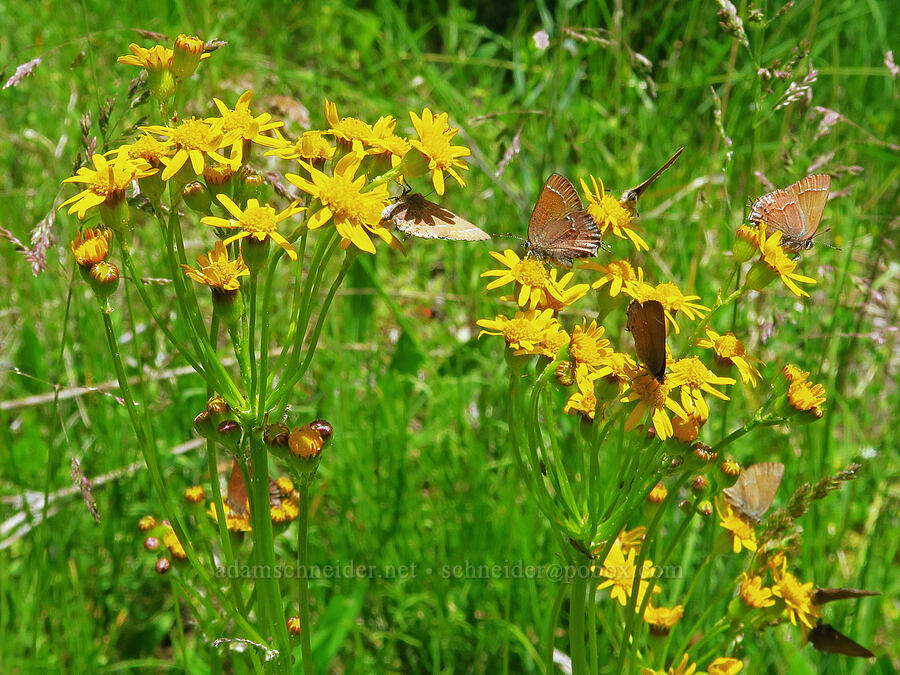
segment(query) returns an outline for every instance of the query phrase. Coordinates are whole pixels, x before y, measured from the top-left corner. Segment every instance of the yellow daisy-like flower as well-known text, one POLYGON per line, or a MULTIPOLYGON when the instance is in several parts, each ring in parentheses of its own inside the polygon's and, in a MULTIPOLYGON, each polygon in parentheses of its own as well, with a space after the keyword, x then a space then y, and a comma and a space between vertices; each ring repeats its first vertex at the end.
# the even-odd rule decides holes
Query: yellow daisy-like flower
POLYGON ((335 153, 335 148, 326 137, 327 132, 321 131, 305 131, 293 144, 283 140, 284 145, 266 152, 266 156, 276 156, 288 160, 295 159, 313 163, 320 168, 322 163, 333 158, 335 153))
POLYGON ((198 503, 205 499, 205 492, 203 486, 191 486, 186 489, 184 495, 186 501, 190 503, 198 503))
MULTIPOLYGON (((229 532, 248 532, 252 529, 249 518, 249 510, 246 505, 243 513, 233 511, 227 503, 223 504, 226 521, 226 527, 229 532)), ((209 507, 208 512, 215 521, 218 522, 218 515, 215 506, 211 503, 209 507)))
POLYGON ((740 594, 742 599, 747 606, 753 608, 765 608, 775 605, 775 601, 772 597, 773 593, 772 589, 763 586, 763 581, 761 577, 748 575, 746 572, 742 572, 742 579, 740 587, 740 594))
POLYGON ((808 629, 812 629, 818 614, 817 608, 812 601, 812 597, 815 586, 814 582, 801 583, 796 577, 789 572, 782 570, 781 574, 775 573, 775 580, 772 590, 773 594, 783 600, 788 617, 792 624, 796 626, 798 621, 808 629))
POLYGON ((148 71, 156 70, 171 69, 173 64, 174 52, 172 49, 159 45, 155 45, 149 49, 142 47, 135 43, 129 44, 130 55, 119 56, 116 61, 123 64, 137 66, 148 71))
POLYGON ((755 387, 760 374, 759 370, 754 366, 752 362, 763 364, 760 360, 747 354, 745 346, 730 330, 722 336, 708 326, 705 330, 706 339, 701 338, 696 342, 697 346, 713 350, 716 362, 723 367, 736 367, 743 382, 755 387))
POLYGON ((825 387, 821 384, 814 384, 805 377, 796 379, 789 384, 787 393, 788 399, 792 407, 802 412, 810 411, 814 410, 824 403, 826 399, 825 387))
POLYGON ((272 206, 262 205, 255 199, 248 200, 246 209, 242 210, 231 198, 224 194, 218 194, 217 199, 234 218, 229 219, 212 216, 203 217, 200 222, 215 227, 237 229, 241 231, 222 242, 226 245, 243 238, 251 237, 257 242, 263 242, 266 238, 270 238, 283 248, 292 261, 297 259, 297 254, 286 238, 276 230, 278 223, 304 210, 302 207, 288 207, 278 214, 272 206))
POLYGON ((546 332, 551 329, 556 334, 558 323, 550 309, 540 311, 518 311, 512 320, 500 314, 494 320, 486 319, 477 320, 477 324, 485 329, 478 334, 479 339, 482 335, 500 335, 504 337, 509 348, 532 354, 543 353, 541 348, 546 332))
POLYGON ((642 675, 692 675, 696 672, 697 665, 689 662, 688 654, 684 653, 677 666, 670 666, 667 671, 657 671, 650 668, 642 668, 642 675))
POLYGON ((625 553, 632 550, 639 552, 646 535, 646 526, 638 526, 629 530, 623 529, 616 538, 625 553))
POLYGON ((261 146, 272 148, 280 146, 282 141, 271 136, 266 136, 262 133, 285 125, 282 121, 272 122, 270 113, 263 113, 254 118, 250 110, 250 105, 253 95, 252 90, 247 90, 239 98, 233 110, 218 98, 213 99, 221 118, 211 118, 206 121, 213 123, 222 121, 221 129, 223 133, 220 147, 231 147, 231 156, 236 164, 242 163, 244 150, 251 143, 255 143, 261 146))
POLYGON ((180 171, 189 161, 195 175, 203 174, 206 156, 220 163, 235 166, 236 162, 221 155, 216 151, 221 147, 223 135, 222 127, 223 121, 219 119, 213 123, 193 117, 181 122, 178 126, 173 128, 157 125, 141 127, 142 131, 166 137, 166 143, 176 149, 175 154, 162 160, 166 167, 161 180, 167 181, 180 171))
POLYGON ((766 227, 761 223, 760 228, 760 240, 759 244, 762 255, 762 260, 771 272, 779 276, 786 287, 798 297, 809 297, 808 293, 797 285, 796 283, 815 284, 817 280, 794 272, 798 262, 792 259, 786 254, 781 245, 781 232, 777 230, 773 231, 771 235, 766 236, 766 227))
MULTIPOLYGON (((552 359, 556 359, 561 349, 570 343, 570 335, 565 331, 560 323, 556 320, 545 332, 540 345, 539 353, 552 359)), ((521 349, 514 352, 515 355, 530 354, 531 352, 525 349, 521 349)))
POLYGON ((692 443, 698 438, 700 429, 706 420, 701 418, 697 413, 689 413, 686 419, 676 416, 672 419, 673 429, 673 437, 677 440, 683 443, 692 443))
POLYGON ((168 526, 163 537, 163 542, 173 557, 180 560, 183 560, 187 558, 185 550, 171 526, 168 526))
POLYGON ((656 635, 668 635, 671 629, 683 616, 684 608, 680 604, 673 607, 655 607, 649 602, 643 617, 644 622, 649 624, 650 632, 656 635))
POLYGON ((281 524, 293 521, 299 516, 299 506, 290 500, 283 500, 278 504, 270 504, 270 518, 274 524, 281 524))
POLYGON ((666 409, 681 417, 687 417, 687 414, 679 404, 669 397, 670 389, 670 382, 659 383, 652 375, 644 373, 633 378, 631 382, 631 388, 627 396, 620 399, 622 403, 637 401, 638 403, 629 415, 625 423, 625 429, 629 431, 634 429, 644 418, 649 411, 656 435, 663 440, 673 436, 673 426, 666 409))
POLYGON ((597 398, 594 389, 594 381, 600 377, 598 373, 589 371, 587 367, 581 366, 576 371, 575 379, 578 389, 568 399, 564 405, 563 414, 579 413, 587 417, 593 421, 597 405, 597 398))
POLYGON ((800 380, 804 380, 808 378, 810 374, 808 371, 804 371, 798 367, 792 364, 788 364, 783 367, 782 372, 784 376, 788 381, 790 383, 800 380))
POLYGON ((600 371, 601 376, 610 373, 611 369, 603 360, 613 354, 613 350, 610 346, 610 341, 602 337, 604 333, 604 327, 597 325, 596 321, 591 321, 590 325, 587 324, 587 319, 583 317, 581 325, 576 325, 571 333, 570 352, 575 361, 577 366, 584 364, 589 370, 595 372, 600 371))
POLYGON ((599 289, 605 285, 609 284, 608 290, 610 297, 617 297, 628 284, 635 282, 643 283, 643 270, 639 267, 635 269, 629 261, 622 259, 604 265, 596 262, 584 262, 579 265, 579 269, 594 270, 602 273, 601 277, 591 285, 593 289, 599 289))
POLYGON ((393 136, 397 121, 391 116, 381 116, 374 126, 355 118, 349 117, 341 118, 338 113, 336 104, 326 99, 324 105, 326 119, 331 127, 327 133, 333 134, 337 139, 349 147, 356 141, 369 145, 375 139, 393 136))
MULTIPOLYGON (((585 296, 590 289, 590 285, 585 283, 577 284, 567 287, 574 277, 574 272, 568 271, 561 279, 557 279, 558 268, 552 267, 549 272, 550 278, 537 303, 535 309, 543 309, 550 308, 557 312, 572 305, 585 296)), ((508 297, 503 297, 504 300, 515 300, 508 297)))
POLYGON ((490 255, 508 269, 492 270, 481 273, 480 277, 498 277, 486 285, 488 291, 505 285, 514 281, 518 286, 516 299, 519 306, 534 310, 541 301, 545 294, 562 301, 561 294, 558 286, 552 282, 546 265, 538 259, 530 257, 520 258, 515 251, 508 249, 502 253, 491 251, 490 255))
POLYGON ((370 148, 367 152, 368 155, 373 155, 377 157, 389 157, 391 168, 395 168, 401 163, 403 158, 412 148, 412 144, 406 139, 395 135, 382 138, 372 138, 370 144, 370 148))
POLYGON ((631 382, 638 370, 638 366, 630 354, 614 352, 603 359, 603 366, 610 369, 604 378, 605 381, 618 387, 618 396, 622 396, 629 387, 631 382))
POLYGON ((696 295, 685 295, 674 283, 664 282, 656 286, 657 300, 666 308, 666 314, 678 333, 678 327, 673 318, 674 313, 680 311, 690 320, 702 317, 711 309, 695 301, 701 298, 696 295))
POLYGON ((434 187, 437 195, 443 195, 445 191, 444 173, 445 171, 457 181, 461 187, 465 187, 466 183, 456 169, 467 170, 468 166, 459 158, 471 155, 471 151, 463 146, 455 146, 450 143, 460 130, 449 127, 447 112, 435 116, 427 106, 420 117, 410 111, 411 120, 419 138, 410 143, 428 159, 434 187))
POLYGON ((730 657, 718 657, 711 662, 707 668, 708 675, 736 675, 743 669, 743 662, 738 659, 730 657))
POLYGON ((722 400, 729 400, 728 396, 714 388, 717 385, 728 385, 735 384, 735 379, 728 377, 716 376, 709 369, 698 357, 691 357, 676 361, 670 365, 670 377, 674 383, 680 386, 681 403, 684 409, 689 412, 696 412, 702 421, 709 419, 709 408, 703 396, 704 392, 722 400))
POLYGON ((187 277, 199 283, 224 291, 237 291, 240 287, 240 277, 251 275, 249 269, 244 262, 241 253, 236 260, 229 260, 225 244, 221 241, 216 241, 214 249, 207 255, 200 255, 195 259, 200 269, 196 270, 185 264, 181 265, 187 277))
POLYGON ((756 551, 757 547, 755 531, 751 525, 746 522, 727 500, 723 500, 721 505, 717 497, 715 501, 717 511, 721 519, 720 526, 730 532, 732 536, 732 547, 735 554, 740 553, 744 548, 750 551, 756 551))
POLYGON ((662 483, 657 483, 650 492, 647 498, 648 501, 655 504, 660 504, 667 497, 668 493, 666 486, 662 483))
POLYGON ((104 261, 108 254, 110 243, 114 233, 108 228, 87 228, 82 232, 78 232, 74 241, 70 242, 70 248, 79 266, 89 268, 95 264, 104 261))
POLYGON ((175 153, 175 149, 151 135, 143 132, 134 143, 123 145, 108 154, 118 156, 124 154, 133 159, 144 159, 153 167, 158 168, 162 166, 162 159, 171 157, 175 153))
POLYGON ((87 211, 94 207, 102 204, 109 207, 114 207, 125 200, 125 192, 133 180, 150 176, 158 172, 144 159, 133 159, 126 155, 120 155, 110 162, 104 155, 96 154, 91 157, 95 169, 84 167, 79 168, 75 175, 63 180, 63 183, 82 183, 86 185, 85 189, 62 203, 59 208, 70 205, 67 214, 77 213, 78 218, 83 220, 87 211))
MULTIPOLYGON (((626 557, 618 538, 614 543, 598 574, 608 579, 597 586, 598 591, 610 586, 610 596, 622 606, 627 606, 628 600, 631 596, 633 583, 638 572, 635 564, 636 552, 633 548, 629 550, 626 557)), ((651 560, 645 560, 641 569, 635 611, 638 610, 651 584, 644 579, 654 579, 655 569, 651 560)), ((656 593, 660 591, 659 587, 654 585, 652 593, 656 593)))
POLYGON ((616 237, 630 241, 638 251, 644 250, 648 251, 649 247, 644 239, 638 234, 634 214, 627 209, 614 197, 610 194, 605 193, 602 180, 591 177, 593 192, 589 189, 584 179, 580 179, 581 188, 586 197, 587 203, 585 209, 593 219, 602 235, 609 231, 616 237))
POLYGON ((390 201, 387 185, 382 184, 364 192, 367 182, 365 176, 355 177, 364 156, 361 144, 356 141, 353 151, 344 156, 336 163, 332 177, 311 165, 304 165, 310 174, 311 181, 295 174, 286 174, 286 179, 321 202, 321 207, 307 220, 307 227, 311 230, 321 227, 333 219, 336 229, 342 240, 342 248, 351 243, 361 250, 374 254, 376 249, 369 235, 374 234, 390 245, 393 237, 389 229, 382 225, 381 213, 390 201))

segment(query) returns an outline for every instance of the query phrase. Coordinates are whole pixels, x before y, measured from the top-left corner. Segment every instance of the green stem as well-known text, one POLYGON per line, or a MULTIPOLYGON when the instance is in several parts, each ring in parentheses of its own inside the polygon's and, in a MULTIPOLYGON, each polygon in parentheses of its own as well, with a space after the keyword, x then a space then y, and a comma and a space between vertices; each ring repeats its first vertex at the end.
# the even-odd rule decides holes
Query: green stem
POLYGON ((577 571, 570 583, 570 610, 569 633, 570 654, 572 667, 572 675, 585 675, 587 671, 587 664, 585 648, 585 626, 584 622, 586 597, 591 579, 591 575, 585 575, 584 580, 577 571))
POLYGON ((313 665, 311 645, 311 626, 309 616, 309 585, 307 572, 309 563, 308 548, 309 497, 310 481, 300 487, 300 497, 298 537, 298 561, 299 597, 301 628, 301 647, 304 675, 313 675, 313 665))

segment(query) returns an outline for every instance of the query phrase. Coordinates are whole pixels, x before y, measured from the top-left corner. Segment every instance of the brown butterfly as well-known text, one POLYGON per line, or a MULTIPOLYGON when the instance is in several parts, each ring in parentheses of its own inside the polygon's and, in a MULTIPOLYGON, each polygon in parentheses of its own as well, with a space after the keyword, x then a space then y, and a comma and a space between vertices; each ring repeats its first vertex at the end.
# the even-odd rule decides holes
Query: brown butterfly
POLYGON ((871 658, 875 655, 869 650, 838 631, 830 625, 820 622, 808 633, 807 638, 814 648, 821 652, 840 654, 865 658, 871 658))
MULTIPOLYGON (((238 462, 234 459, 231 473, 229 477, 224 503, 230 508, 232 514, 246 518, 249 514, 249 504, 246 484, 238 462)), ((277 483, 269 478, 269 499, 271 507, 280 507, 284 498, 283 494, 277 483)))
POLYGON ((583 208, 582 202, 571 182, 560 174, 552 174, 547 180, 537 200, 529 223, 526 247, 529 253, 542 260, 548 260, 563 268, 571 268, 573 259, 593 257, 601 244, 601 236, 596 224, 591 217, 583 208))
POLYGON ((736 483, 723 491, 729 502, 745 515, 756 521, 770 508, 783 477, 784 467, 783 463, 765 462, 746 467, 741 473, 736 483))
POLYGON ((757 224, 764 220, 769 227, 782 232, 781 246, 790 251, 799 251, 809 249, 813 244, 813 238, 819 226, 829 194, 831 178, 823 173, 807 176, 785 188, 765 194, 753 202, 748 219, 750 223, 757 224))
POLYGON ((626 330, 632 333, 638 357, 651 375, 661 384, 665 381, 666 361, 666 329, 664 309, 660 302, 653 300, 649 300, 642 303, 633 299, 627 310, 627 317, 626 330))
POLYGON ((846 588, 816 588, 813 593, 812 598, 813 604, 821 606, 831 601, 880 595, 880 592, 860 589, 846 588))
POLYGON ((419 193, 409 192, 400 196, 397 201, 385 208, 382 213, 382 221, 391 221, 400 232, 426 239, 442 239, 476 241, 489 239, 490 235, 462 217, 443 207, 426 199, 419 193))
POLYGON ((639 199, 648 186, 654 182, 667 168, 673 164, 683 151, 685 147, 682 147, 673 154, 666 163, 647 179, 638 185, 624 192, 619 201, 622 206, 632 212, 636 212, 637 203, 639 199))

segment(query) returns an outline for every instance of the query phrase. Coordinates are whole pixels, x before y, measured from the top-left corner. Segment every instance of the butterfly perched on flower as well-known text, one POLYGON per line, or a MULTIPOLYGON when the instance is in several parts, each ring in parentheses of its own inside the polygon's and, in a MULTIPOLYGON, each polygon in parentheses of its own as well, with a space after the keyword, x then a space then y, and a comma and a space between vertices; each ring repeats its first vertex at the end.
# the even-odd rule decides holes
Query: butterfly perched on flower
POLYGON ((563 268, 571 268, 574 259, 594 257, 601 244, 601 237, 598 227, 589 214, 584 210, 580 197, 571 182, 562 175, 554 173, 548 178, 539 195, 529 222, 526 247, 530 254, 542 260, 548 260, 563 268))
POLYGON ((756 225, 764 221, 769 227, 782 232, 781 245, 785 250, 797 252, 808 249, 813 245, 813 238, 819 226, 829 195, 831 179, 827 174, 815 174, 807 176, 783 189, 772 191, 758 198, 752 203, 748 221, 756 225))

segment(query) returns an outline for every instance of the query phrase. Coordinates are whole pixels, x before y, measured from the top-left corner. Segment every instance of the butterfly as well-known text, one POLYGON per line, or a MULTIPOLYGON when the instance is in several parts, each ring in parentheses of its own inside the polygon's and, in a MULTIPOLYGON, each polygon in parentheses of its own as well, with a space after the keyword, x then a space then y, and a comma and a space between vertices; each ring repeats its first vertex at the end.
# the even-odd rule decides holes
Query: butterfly
POLYGON ((391 221, 401 232, 425 239, 445 239, 471 241, 487 240, 491 236, 472 223, 442 206, 428 200, 418 193, 409 192, 400 196, 396 201, 385 208, 382 213, 382 221, 391 221))
POLYGON ((871 658, 875 655, 869 650, 838 631, 830 625, 820 622, 808 633, 807 638, 814 648, 821 652, 841 654, 866 658, 871 658))
POLYGON ((619 203, 625 208, 633 213, 636 212, 637 203, 639 199, 648 186, 654 182, 666 169, 674 163, 684 150, 683 146, 667 160, 666 163, 647 179, 638 185, 622 193, 619 203))
POLYGON ((573 259, 591 257, 595 256, 601 244, 601 237, 598 227, 591 217, 584 209, 576 190, 570 181, 561 175, 553 173, 547 180, 537 200, 530 219, 526 244, 527 250, 537 258, 550 261, 563 268, 571 268, 573 259))
MULTIPOLYGON (((224 501, 234 516, 245 518, 249 518, 249 505, 247 487, 238 460, 233 460, 232 470, 228 480, 226 495, 224 501)), ((270 507, 279 508, 286 497, 276 482, 269 478, 269 495, 270 507)))
POLYGON ((636 353, 648 371, 660 384, 664 383, 666 367, 666 329, 664 309, 660 302, 653 300, 649 300, 642 303, 634 299, 628 307, 626 329, 631 332, 634 340, 636 353))
POLYGON ((729 502, 745 515, 756 521, 770 508, 783 477, 784 471, 784 464, 775 462, 764 462, 747 467, 741 473, 736 483, 723 491, 729 502))
POLYGON ((812 246, 814 236, 819 226, 825 205, 828 199, 831 179, 829 175, 817 174, 807 176, 785 188, 768 193, 753 201, 748 219, 750 223, 755 224, 765 221, 768 226, 782 232, 781 245, 787 250, 795 252, 808 249, 812 246))
POLYGON ((860 589, 846 588, 816 588, 813 593, 812 598, 813 604, 820 606, 836 600, 880 595, 880 592, 860 589))

